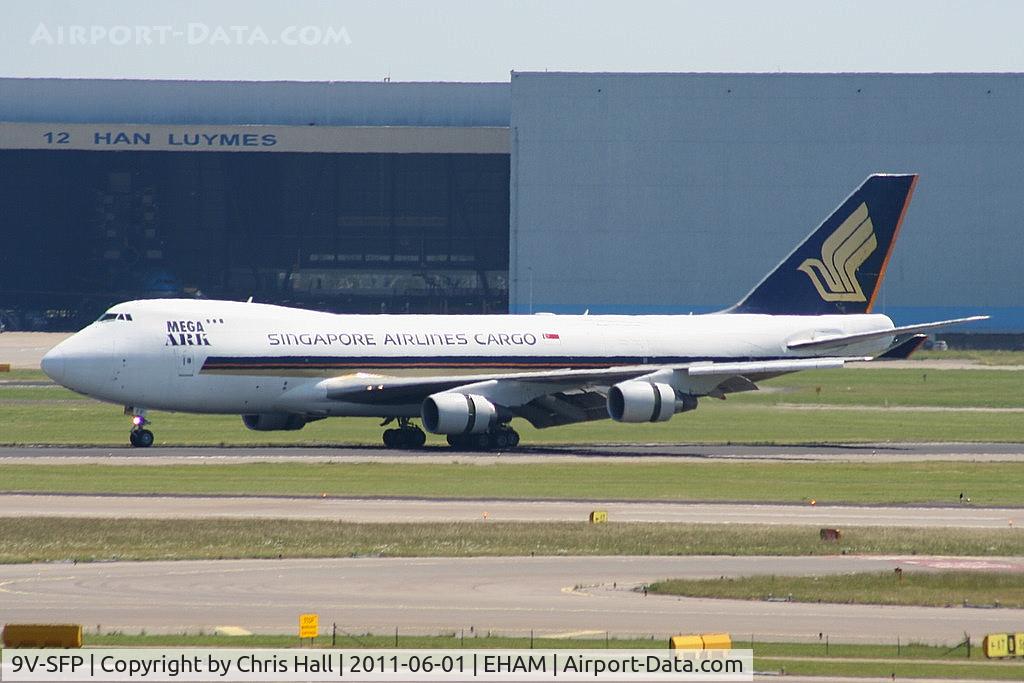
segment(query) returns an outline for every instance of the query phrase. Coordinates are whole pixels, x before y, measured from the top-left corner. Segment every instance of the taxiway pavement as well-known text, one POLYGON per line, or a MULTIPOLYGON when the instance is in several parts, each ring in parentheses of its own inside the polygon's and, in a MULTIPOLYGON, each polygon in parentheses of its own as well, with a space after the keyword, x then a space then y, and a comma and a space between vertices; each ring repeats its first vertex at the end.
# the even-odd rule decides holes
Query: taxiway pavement
POLYGON ((586 521, 591 510, 606 510, 612 522, 659 522, 735 524, 800 525, 824 527, 853 527, 1010 528, 1024 526, 1024 508, 988 508, 968 506, 884 506, 628 502, 574 501, 446 500, 394 498, 315 498, 259 496, 247 497, 0 494, 0 517, 21 517, 30 516, 108 518, 265 518, 359 522, 523 522, 586 521))
POLYGON ((291 633, 301 612, 319 612, 322 626, 337 622, 340 633, 407 633, 528 634, 551 636, 653 636, 658 643, 672 633, 727 631, 737 639, 816 639, 821 632, 835 641, 868 642, 908 641, 954 643, 967 632, 973 635, 1017 629, 1024 620, 1024 609, 998 609, 899 607, 695 599, 645 595, 636 589, 651 581, 671 577, 711 577, 769 573, 777 575, 862 571, 929 570, 954 567, 1024 572, 1023 558, 835 557, 545 557, 404 559, 362 558, 318 560, 243 560, 31 565, 0 565, 0 599, 5 619, 11 622, 82 623, 92 628, 155 632, 210 631, 218 626, 236 626, 257 633, 291 633))

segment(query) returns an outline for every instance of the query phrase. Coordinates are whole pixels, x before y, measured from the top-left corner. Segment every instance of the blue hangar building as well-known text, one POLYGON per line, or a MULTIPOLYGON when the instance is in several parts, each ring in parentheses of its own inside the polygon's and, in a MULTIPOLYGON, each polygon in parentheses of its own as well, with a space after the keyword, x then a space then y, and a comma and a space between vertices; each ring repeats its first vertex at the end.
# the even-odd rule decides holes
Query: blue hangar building
POLYGON ((973 326, 972 332, 1024 334, 1024 162, 1024 76, 1016 74, 640 74, 514 72, 509 83, 238 82, 0 79, 0 320, 10 329, 74 329, 118 300, 160 296, 199 296, 263 301, 343 312, 687 313, 717 310, 737 301, 870 172, 919 172, 921 176, 875 309, 902 323, 987 312, 993 320, 973 326))

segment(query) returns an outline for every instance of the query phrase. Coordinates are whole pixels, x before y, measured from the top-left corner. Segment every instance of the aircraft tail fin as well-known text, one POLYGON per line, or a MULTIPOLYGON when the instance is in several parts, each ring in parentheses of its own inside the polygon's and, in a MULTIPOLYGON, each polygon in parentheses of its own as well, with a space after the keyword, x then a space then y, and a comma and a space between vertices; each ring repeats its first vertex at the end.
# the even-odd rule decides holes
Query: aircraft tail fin
POLYGON ((870 176, 827 218, 768 275, 738 303, 725 312, 806 315, 870 313, 872 309, 905 213, 918 179, 916 174, 876 174, 870 176))

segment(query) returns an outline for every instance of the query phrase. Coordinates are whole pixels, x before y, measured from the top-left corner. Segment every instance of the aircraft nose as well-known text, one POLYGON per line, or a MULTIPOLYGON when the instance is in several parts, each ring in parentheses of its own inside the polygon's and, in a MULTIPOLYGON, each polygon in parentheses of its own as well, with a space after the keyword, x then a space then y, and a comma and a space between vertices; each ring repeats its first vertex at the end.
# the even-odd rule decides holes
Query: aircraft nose
POLYGON ((45 374, 57 383, 61 383, 64 378, 65 370, 65 360, 64 355, 59 346, 52 349, 44 355, 41 361, 41 368, 45 374))

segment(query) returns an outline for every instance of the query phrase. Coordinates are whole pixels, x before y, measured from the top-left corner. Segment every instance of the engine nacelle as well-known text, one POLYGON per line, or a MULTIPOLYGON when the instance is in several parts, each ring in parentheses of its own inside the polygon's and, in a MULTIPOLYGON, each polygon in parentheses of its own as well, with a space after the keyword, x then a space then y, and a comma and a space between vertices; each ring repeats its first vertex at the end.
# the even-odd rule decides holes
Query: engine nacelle
POLYGON ((425 429, 434 434, 477 434, 486 432, 497 423, 497 407, 482 396, 452 392, 442 392, 428 397, 422 404, 421 415, 425 429))
POLYGON ((610 386, 607 398, 607 407, 609 415, 613 420, 629 423, 660 422, 669 420, 676 411, 676 393, 670 385, 662 383, 633 380, 610 386))
POLYGON ((248 429, 257 431, 298 430, 304 427, 308 420, 305 416, 297 414, 287 413, 267 413, 263 414, 250 414, 242 415, 243 422, 248 429))

